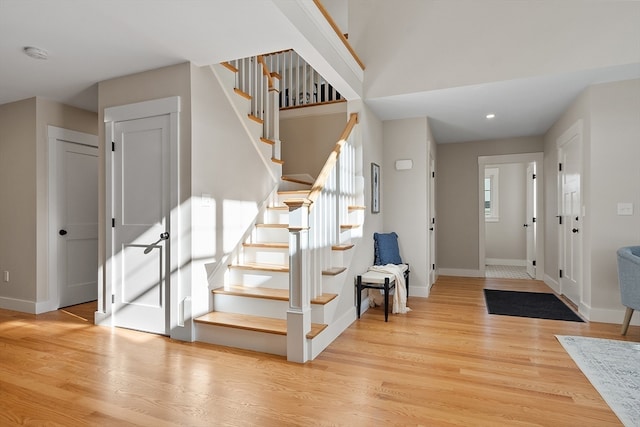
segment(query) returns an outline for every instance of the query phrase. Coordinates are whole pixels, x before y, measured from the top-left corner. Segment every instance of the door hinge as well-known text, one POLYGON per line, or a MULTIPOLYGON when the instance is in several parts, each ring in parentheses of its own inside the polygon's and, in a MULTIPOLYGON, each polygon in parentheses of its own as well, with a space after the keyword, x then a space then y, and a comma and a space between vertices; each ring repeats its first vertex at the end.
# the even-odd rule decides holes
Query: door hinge
POLYGON ((559 163, 558 166, 558 171, 562 172, 560 171, 562 171, 562 163, 559 163))
POLYGON ((112 218, 112 228, 115 228, 115 218, 112 218))
POLYGON ((435 173, 436 172, 432 171, 432 178, 435 178, 435 173))
POLYGON ((536 174, 532 174, 532 179, 536 180, 535 179, 537 178, 537 175, 536 174))
POLYGON ((536 266, 536 260, 533 260, 532 263, 533 266, 536 266))
POLYGON ((562 225, 562 216, 560 215, 556 216, 558 217, 558 222, 559 220, 558 224, 561 225, 562 225))
POLYGON ((532 220, 533 223, 536 223, 536 217, 533 217, 532 220))
POLYGON ((435 270, 435 264, 432 264, 432 270, 435 270))
POLYGON ((561 268, 559 271, 559 278, 562 278, 563 276, 563 271, 561 268))
POLYGON ((116 142, 112 141, 112 152, 115 152, 115 143, 116 142))
POLYGON ((115 296, 116 295, 112 294, 111 302, 114 303, 115 303, 115 296))
POLYGON ((433 217, 431 223, 434 224, 435 224, 435 217, 433 217))

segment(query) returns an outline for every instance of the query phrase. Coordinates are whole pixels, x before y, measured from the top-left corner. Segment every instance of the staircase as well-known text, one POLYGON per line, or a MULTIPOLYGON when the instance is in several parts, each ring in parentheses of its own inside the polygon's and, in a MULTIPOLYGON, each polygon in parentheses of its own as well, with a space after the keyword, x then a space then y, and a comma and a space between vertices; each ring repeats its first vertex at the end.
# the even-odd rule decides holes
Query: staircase
MULTIPOLYGON (((262 156, 280 182, 278 190, 270 195, 256 221, 227 262, 225 271, 210 276, 209 284, 212 294, 211 312, 195 318, 196 340, 210 343, 287 356, 289 360, 303 362, 312 359, 351 323, 352 312, 340 313, 338 309, 340 295, 346 292, 353 294, 353 283, 348 284, 345 275, 364 215, 364 207, 356 204, 358 190, 362 190, 362 178, 354 176, 355 151, 343 135, 318 178, 303 176, 282 177, 278 123, 278 74, 270 72, 261 56, 213 66, 212 70, 225 89, 230 101, 262 156), (348 167, 337 162, 341 150, 350 163, 348 167), (348 170, 349 178, 344 177, 339 170, 348 170), (341 181, 346 191, 337 191, 341 181)), ((348 125, 350 133, 358 118, 352 117, 348 125)))

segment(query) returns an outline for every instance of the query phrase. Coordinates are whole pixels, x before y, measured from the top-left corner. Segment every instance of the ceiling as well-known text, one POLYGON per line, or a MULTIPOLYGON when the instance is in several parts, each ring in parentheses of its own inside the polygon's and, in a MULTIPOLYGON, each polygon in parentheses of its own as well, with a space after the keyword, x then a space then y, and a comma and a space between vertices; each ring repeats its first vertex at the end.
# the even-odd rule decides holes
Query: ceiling
MULTIPOLYGON (((187 61, 202 65, 290 48, 292 34, 300 34, 272 1, 258 0, 54 0, 0 0, 0 104, 38 96, 93 111, 97 111, 97 83, 112 78, 187 61), (22 51, 24 46, 36 46, 49 52, 49 60, 39 60, 28 57, 22 51), (269 31, 263 31, 264 22, 270 22, 269 31)), ((543 134, 581 91, 590 84, 640 77, 640 64, 454 88, 364 100, 382 120, 428 116, 435 139, 440 143, 490 139, 543 134), (485 114, 495 112, 496 118, 486 121, 485 114)))
POLYGON ((621 66, 594 69, 522 79, 511 80, 379 98, 367 99, 366 102, 379 117, 384 120, 428 116, 434 139, 439 143, 462 142, 525 136, 543 135, 554 123, 584 89, 593 84, 640 78, 640 63, 621 66), (495 118, 489 120, 485 116, 490 113, 495 114, 495 118))

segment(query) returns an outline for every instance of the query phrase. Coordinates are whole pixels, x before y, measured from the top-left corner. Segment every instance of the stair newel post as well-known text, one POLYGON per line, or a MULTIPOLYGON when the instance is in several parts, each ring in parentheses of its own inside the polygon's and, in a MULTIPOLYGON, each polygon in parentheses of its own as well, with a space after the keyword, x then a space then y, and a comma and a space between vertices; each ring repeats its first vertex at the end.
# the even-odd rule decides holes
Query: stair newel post
POLYGON ((311 329, 310 282, 309 253, 309 213, 310 201, 306 199, 291 200, 283 202, 289 207, 289 308, 287 312, 287 360, 300 363, 310 360, 309 348, 306 336, 311 329))

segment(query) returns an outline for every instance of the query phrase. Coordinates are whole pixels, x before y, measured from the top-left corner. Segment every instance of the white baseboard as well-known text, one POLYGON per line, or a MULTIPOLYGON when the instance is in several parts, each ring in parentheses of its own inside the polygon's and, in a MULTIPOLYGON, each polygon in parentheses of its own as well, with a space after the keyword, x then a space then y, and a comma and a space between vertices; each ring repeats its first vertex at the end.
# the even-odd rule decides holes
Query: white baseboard
POLYGON ((449 276, 470 277, 484 277, 484 273, 483 275, 479 270, 463 269, 459 269, 439 268, 438 272, 440 276, 441 275, 449 276))
POLYGON ((37 307, 35 302, 31 301, 24 300, 6 297, 0 297, 0 308, 3 309, 10 310, 32 314, 37 314, 37 307))
POLYGON ((423 297, 425 298, 429 296, 429 289, 430 287, 419 286, 415 286, 415 287, 410 285, 409 290, 409 297, 423 297))
POLYGON ((548 285, 552 290, 558 294, 560 294, 560 287, 558 282, 546 274, 544 276, 544 283, 548 285))
MULTIPOLYGON (((310 351, 309 353, 312 361, 314 359, 352 324, 356 319, 356 308, 354 307, 341 316, 340 318, 333 322, 323 331, 310 342, 310 351)), ((367 308, 368 306, 368 299, 367 301, 367 308)))
POLYGON ((509 259, 489 258, 485 258, 485 264, 488 265, 495 265, 518 266, 526 266, 527 264, 526 260, 514 259, 509 259))

